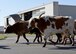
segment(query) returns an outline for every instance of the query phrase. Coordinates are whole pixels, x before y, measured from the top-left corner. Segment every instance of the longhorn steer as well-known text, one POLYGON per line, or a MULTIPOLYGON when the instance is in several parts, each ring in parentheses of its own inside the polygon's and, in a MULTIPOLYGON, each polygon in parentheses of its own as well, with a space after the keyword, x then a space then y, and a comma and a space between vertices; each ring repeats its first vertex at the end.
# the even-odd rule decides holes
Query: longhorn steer
POLYGON ((70 33, 71 35, 72 45, 74 45, 74 33, 73 35, 74 27, 74 19, 68 18, 70 17, 60 16, 56 16, 52 17, 48 16, 44 16, 42 17, 38 18, 40 19, 35 18, 31 18, 29 21, 29 27, 35 28, 36 27, 37 28, 45 35, 44 38, 45 43, 44 43, 43 47, 45 47, 47 42, 47 38, 51 35, 49 34, 53 35, 51 34, 55 33, 53 34, 60 33, 64 32, 67 28, 69 32, 68 36, 70 33))
POLYGON ((23 35, 23 36, 26 40, 28 42, 30 41, 26 38, 25 34, 29 32, 29 30, 27 26, 28 26, 28 22, 26 21, 18 21, 20 22, 16 22, 14 25, 8 26, 5 32, 6 33, 14 33, 18 35, 16 43, 18 42, 21 35, 23 35))

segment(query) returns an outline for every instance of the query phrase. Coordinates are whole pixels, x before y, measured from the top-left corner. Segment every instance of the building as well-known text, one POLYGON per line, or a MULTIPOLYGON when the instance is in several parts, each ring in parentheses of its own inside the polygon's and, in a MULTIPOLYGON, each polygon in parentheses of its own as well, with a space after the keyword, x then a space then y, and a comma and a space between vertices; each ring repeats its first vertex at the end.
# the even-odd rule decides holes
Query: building
MULTIPOLYGON (((40 14, 45 12, 45 14, 44 15, 48 15, 48 16, 71 16, 72 18, 75 18, 76 17, 76 6, 73 6, 73 5, 61 5, 61 4, 59 4, 58 2, 49 3, 49 4, 41 5, 41 6, 35 7, 30 9, 32 9, 24 10, 24 11, 19 12, 17 14, 19 14, 20 17, 21 17, 22 20, 29 20, 31 17, 38 17, 40 14)), ((8 17, 6 17, 6 22, 8 24, 8 22, 11 22, 11 20, 8 20, 8 17)), ((16 18, 19 19, 19 18, 16 18)), ((10 19, 10 18, 9 19, 10 19)), ((13 21, 13 20, 12 21, 13 21)))

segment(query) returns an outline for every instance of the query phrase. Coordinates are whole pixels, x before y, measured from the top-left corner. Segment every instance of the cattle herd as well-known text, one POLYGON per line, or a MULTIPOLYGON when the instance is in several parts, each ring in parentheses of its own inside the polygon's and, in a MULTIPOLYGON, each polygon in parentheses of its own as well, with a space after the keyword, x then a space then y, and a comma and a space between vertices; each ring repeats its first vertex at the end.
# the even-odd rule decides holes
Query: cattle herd
POLYGON ((66 44, 68 38, 70 43, 73 47, 75 43, 74 39, 76 32, 76 23, 75 19, 71 18, 73 17, 65 16, 42 16, 42 14, 38 17, 40 18, 31 18, 27 21, 22 21, 24 20, 19 21, 12 25, 9 25, 6 29, 5 33, 14 33, 18 35, 17 37, 17 41, 16 42, 17 44, 21 35, 25 38, 28 43, 29 43, 29 41, 26 37, 26 33, 35 33, 36 35, 36 36, 33 42, 35 42, 36 38, 39 44, 40 43, 42 42, 42 35, 44 35, 44 43, 43 47, 45 47, 47 43, 48 37, 50 42, 51 41, 55 46, 58 42, 59 43, 66 44), (56 35, 57 37, 57 41, 55 42, 52 40, 53 39, 49 37, 53 37, 51 36, 56 35))

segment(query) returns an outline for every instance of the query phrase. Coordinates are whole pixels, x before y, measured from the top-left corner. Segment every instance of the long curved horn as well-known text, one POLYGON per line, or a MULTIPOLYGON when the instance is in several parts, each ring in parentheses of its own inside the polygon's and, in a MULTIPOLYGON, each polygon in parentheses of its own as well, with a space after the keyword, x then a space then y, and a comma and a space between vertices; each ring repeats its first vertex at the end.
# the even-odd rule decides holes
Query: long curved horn
POLYGON ((43 13, 39 16, 40 19, 42 15, 46 13, 45 12, 43 13))

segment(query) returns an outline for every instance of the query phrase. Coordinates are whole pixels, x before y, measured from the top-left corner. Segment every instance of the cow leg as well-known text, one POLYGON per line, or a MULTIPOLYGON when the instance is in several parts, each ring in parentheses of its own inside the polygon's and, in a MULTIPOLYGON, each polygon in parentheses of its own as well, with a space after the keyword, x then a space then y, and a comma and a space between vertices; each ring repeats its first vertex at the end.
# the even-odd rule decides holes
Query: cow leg
POLYGON ((44 39, 44 43, 43 47, 45 47, 47 42, 47 38, 50 37, 50 33, 45 33, 44 39))
POLYGON ((18 43, 20 36, 19 34, 17 37, 17 39, 16 43, 18 43))
POLYGON ((68 30, 70 30, 69 34, 71 34, 71 36, 72 46, 74 46, 74 27, 70 29, 68 30))
POLYGON ((52 40, 53 38, 52 34, 51 36, 49 36, 49 41, 55 45, 56 45, 56 42, 52 40), (51 37, 51 38, 50 38, 51 37))
POLYGON ((74 46, 74 34, 72 30, 70 28, 70 33, 68 33, 72 35, 71 36, 72 46, 74 46))
MULTIPOLYGON (((43 47, 45 47, 47 42, 47 38, 51 36, 49 34, 48 36, 44 36, 44 43, 43 47)), ((49 42, 50 41, 55 45, 57 43, 53 42, 50 38, 49 42)))
POLYGON ((38 43, 40 43, 39 36, 40 38, 39 34, 40 33, 36 34, 38 43))
POLYGON ((74 46, 74 36, 73 39, 72 37, 73 41, 72 46, 74 46))
POLYGON ((37 36, 37 40, 39 44, 40 43, 39 36, 37 36))
POLYGON ((69 34, 69 38, 68 36, 70 43, 71 45, 72 43, 72 41, 70 36, 69 34))
POLYGON ((37 38, 38 43, 42 42, 42 38, 41 34, 39 34, 37 35, 38 39, 37 38))
POLYGON ((65 37, 66 36, 62 34, 62 39, 61 43, 64 44, 65 37))
POLYGON ((25 34, 23 34, 24 40, 25 38, 28 43, 30 41, 27 39, 25 34))
POLYGON ((71 36, 72 44, 73 47, 74 45, 74 36, 71 36))
POLYGON ((44 38, 44 42, 45 42, 43 46, 44 48, 46 46, 47 40, 48 39, 44 38))
POLYGON ((56 33, 57 37, 57 39, 56 43, 60 43, 62 40, 62 35, 60 33, 56 33))
POLYGON ((35 42, 37 38, 37 33, 36 36, 34 39, 33 44, 35 42))
POLYGON ((42 43, 42 37, 43 36, 39 35, 41 41, 42 43))
POLYGON ((62 44, 66 45, 67 40, 66 36, 64 39, 64 43, 62 44))
POLYGON ((42 41, 42 37, 40 33, 38 33, 38 36, 40 40, 41 43, 42 41))

